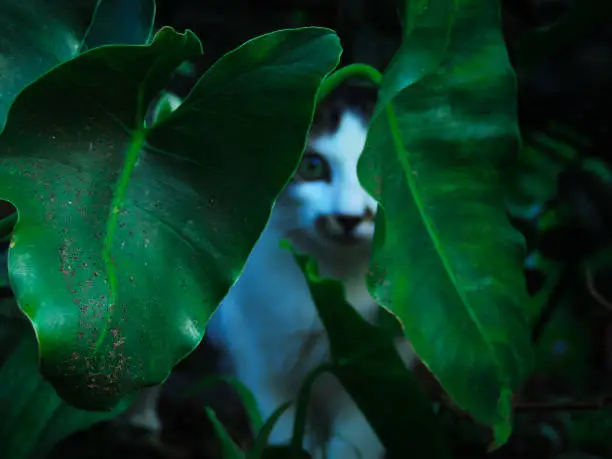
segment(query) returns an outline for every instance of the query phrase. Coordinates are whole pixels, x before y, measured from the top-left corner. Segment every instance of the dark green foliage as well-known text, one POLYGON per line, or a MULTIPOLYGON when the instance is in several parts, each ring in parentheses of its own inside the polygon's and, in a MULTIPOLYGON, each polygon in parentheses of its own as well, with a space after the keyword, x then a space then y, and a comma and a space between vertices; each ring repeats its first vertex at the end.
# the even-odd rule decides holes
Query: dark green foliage
MULTIPOLYGON (((342 51, 338 37, 332 30, 314 27, 276 31, 251 40, 223 56, 200 79, 176 111, 162 96, 156 124, 144 124, 150 107, 182 64, 199 58, 203 51, 196 34, 163 28, 153 37, 155 1, 0 0, 0 197, 16 207, 18 214, 5 205, 0 216, 0 242, 11 246, 0 273, 1 414, 0 437, 7 458, 22 459, 37 457, 63 436, 121 412, 136 389, 164 381, 175 364, 192 351, 202 338, 207 320, 235 280, 267 220, 274 201, 298 165, 316 103, 346 78, 363 75, 379 86, 379 99, 359 168, 360 180, 380 204, 368 283, 372 297, 380 303, 457 406, 483 427, 493 449, 507 442, 512 430, 514 406, 534 368, 587 393, 585 356, 592 350, 584 317, 567 306, 580 295, 601 306, 609 297, 612 174, 606 159, 581 157, 579 145, 569 145, 548 132, 527 132, 522 149, 516 112, 516 81, 502 37, 499 0, 409 0, 399 2, 398 16, 403 28, 400 46, 383 73, 361 63, 333 73, 342 51), (523 222, 529 250, 528 267, 545 272, 548 283, 535 300, 528 299, 523 276, 524 240, 508 219, 523 222)), ((388 450, 389 458, 449 458, 448 427, 427 400, 397 354, 392 332, 366 323, 345 301, 340 283, 316 277, 307 259, 298 256, 331 342, 332 362, 319 370, 333 372, 355 400, 388 450)), ((211 410, 207 410, 228 458, 309 457, 300 445, 304 419, 297 419, 293 446, 267 447, 267 435, 287 404, 263 424, 246 389, 240 389, 258 436, 249 452, 240 450, 211 410)), ((526 34, 537 42, 519 41, 515 58, 526 68, 586 27, 566 19, 546 33, 526 34)), ((605 435, 605 411, 600 417, 576 416, 565 424, 576 426, 570 439, 577 447, 605 435)), ((597 5, 603 22, 610 8, 589 1, 577 16, 592 17, 597 5)), ((308 394, 308 380, 296 411, 303 416, 308 394)))
POLYGON ((297 165, 313 114, 316 91, 323 77, 336 65, 340 51, 337 37, 330 30, 315 28, 281 31, 253 39, 220 60, 203 76, 183 104, 161 123, 145 129, 144 120, 149 102, 165 85, 180 63, 201 53, 199 40, 190 32, 181 34, 164 27, 148 46, 118 45, 93 49, 59 66, 19 93, 0 141, 0 194, 17 208, 20 218, 13 231, 9 259, 10 280, 19 306, 33 322, 41 348, 41 369, 63 397, 81 408, 102 409, 114 406, 121 397, 140 387, 163 382, 172 367, 200 343, 207 320, 234 281, 268 217, 272 203, 297 165))

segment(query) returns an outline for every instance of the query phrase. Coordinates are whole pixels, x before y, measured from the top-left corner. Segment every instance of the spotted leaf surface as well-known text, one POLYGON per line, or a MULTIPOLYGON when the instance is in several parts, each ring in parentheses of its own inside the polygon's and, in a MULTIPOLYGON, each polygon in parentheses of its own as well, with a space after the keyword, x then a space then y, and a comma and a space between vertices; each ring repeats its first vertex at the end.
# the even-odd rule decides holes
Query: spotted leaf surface
POLYGON ((135 388, 163 382, 173 366, 199 344, 208 318, 238 276, 251 249, 267 221, 274 200, 297 166, 313 116, 316 93, 323 78, 336 67, 341 50, 337 36, 329 29, 309 28, 279 31, 253 39, 223 57, 203 75, 180 107, 161 122, 147 130, 144 123, 147 107, 181 63, 202 53, 199 40, 190 32, 181 34, 164 27, 147 46, 110 46, 93 49, 55 68, 22 92, 15 101, 0 141, 0 197, 17 207, 20 216, 12 234, 8 274, 19 305, 33 323, 40 346, 41 370, 62 397, 79 408, 106 409, 135 388))

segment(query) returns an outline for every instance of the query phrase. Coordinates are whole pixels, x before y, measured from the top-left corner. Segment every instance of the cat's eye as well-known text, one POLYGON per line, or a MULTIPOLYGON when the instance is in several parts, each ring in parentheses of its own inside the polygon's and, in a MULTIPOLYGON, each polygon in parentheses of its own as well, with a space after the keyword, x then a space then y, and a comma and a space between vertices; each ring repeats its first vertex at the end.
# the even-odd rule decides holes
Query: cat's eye
POLYGON ((304 155, 296 175, 299 180, 306 181, 329 181, 330 177, 330 170, 328 162, 321 156, 317 154, 309 153, 304 155))

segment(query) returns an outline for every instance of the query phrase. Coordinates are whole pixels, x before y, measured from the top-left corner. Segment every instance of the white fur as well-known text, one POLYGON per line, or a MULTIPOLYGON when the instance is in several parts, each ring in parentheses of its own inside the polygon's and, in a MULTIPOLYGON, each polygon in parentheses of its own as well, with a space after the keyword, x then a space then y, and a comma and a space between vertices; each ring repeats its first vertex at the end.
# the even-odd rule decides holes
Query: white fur
MULTIPOLYGON (((350 245, 334 243, 319 231, 314 223, 320 216, 362 215, 369 206, 374 212, 377 204, 360 185, 357 175, 357 162, 365 143, 367 128, 365 121, 353 111, 343 113, 338 130, 334 133, 310 139, 309 146, 329 162, 332 173, 330 182, 294 182, 287 187, 277 201, 270 220, 248 259, 242 274, 206 327, 209 337, 224 350, 236 374, 255 394, 264 420, 285 401, 295 401, 297 393, 306 374, 321 363, 329 359, 328 341, 314 305, 304 276, 288 250, 279 247, 280 239, 289 239, 298 251, 309 254, 318 260, 321 275, 344 281, 349 302, 367 319, 374 320, 379 309, 366 290, 365 275, 368 268, 371 240, 374 230, 373 220, 361 222, 354 230, 361 240, 350 245)), ((334 377, 326 373, 313 386, 305 447, 317 459, 325 454, 328 459, 377 459, 383 456, 383 447, 359 410, 334 377)), ((272 444, 287 444, 292 436, 295 409, 293 405, 280 419, 270 438, 272 444)), ((408 365, 413 361, 410 349, 404 346, 402 351, 408 365)))
MULTIPOLYGON (((322 215, 362 215, 368 206, 374 212, 376 208, 376 202, 360 185, 357 174, 357 163, 366 140, 367 128, 362 118, 349 110, 342 118, 337 132, 310 139, 309 146, 328 161, 332 170, 332 179, 330 184, 322 181, 301 183, 290 186, 280 198, 275 215, 281 213, 290 223, 281 222, 277 229, 290 232, 296 228, 302 233, 306 233, 315 241, 320 240, 320 235, 314 233, 313 225, 316 218, 322 215)), ((370 240, 374 232, 374 222, 365 222, 356 228, 357 235, 370 240)), ((320 254, 316 248, 313 257, 320 254)))

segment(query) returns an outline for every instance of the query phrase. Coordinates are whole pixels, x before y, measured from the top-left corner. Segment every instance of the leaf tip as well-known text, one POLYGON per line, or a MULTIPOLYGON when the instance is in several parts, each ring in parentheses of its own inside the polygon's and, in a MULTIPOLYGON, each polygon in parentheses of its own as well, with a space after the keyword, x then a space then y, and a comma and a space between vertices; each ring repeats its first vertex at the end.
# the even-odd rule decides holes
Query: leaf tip
POLYGON ((172 26, 163 26, 154 36, 151 42, 150 46, 156 47, 161 46, 167 46, 167 43, 180 41, 184 51, 184 60, 188 60, 200 57, 203 53, 203 47, 201 41, 194 32, 189 29, 185 29, 184 33, 177 32, 172 26))

